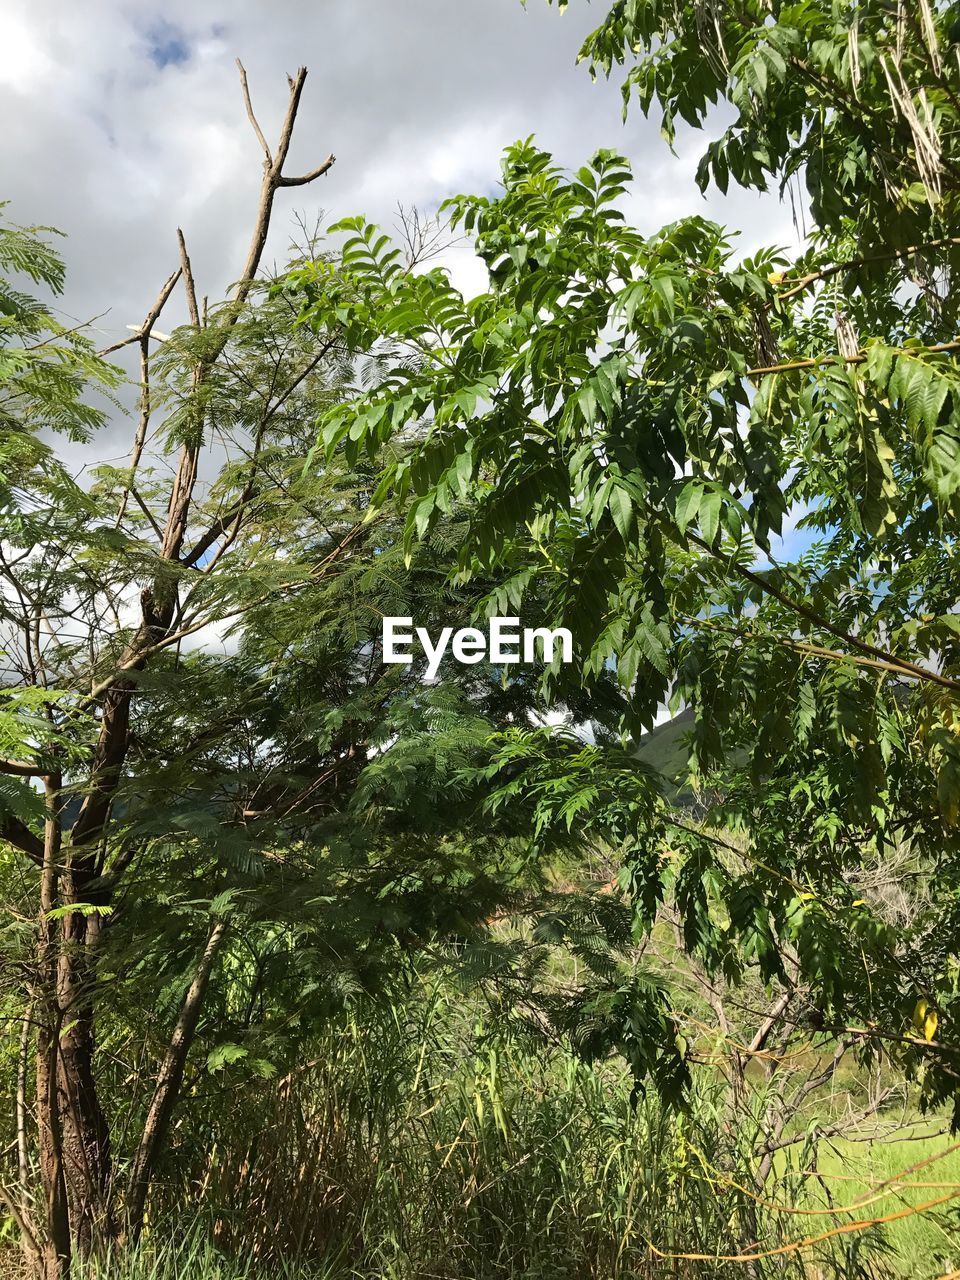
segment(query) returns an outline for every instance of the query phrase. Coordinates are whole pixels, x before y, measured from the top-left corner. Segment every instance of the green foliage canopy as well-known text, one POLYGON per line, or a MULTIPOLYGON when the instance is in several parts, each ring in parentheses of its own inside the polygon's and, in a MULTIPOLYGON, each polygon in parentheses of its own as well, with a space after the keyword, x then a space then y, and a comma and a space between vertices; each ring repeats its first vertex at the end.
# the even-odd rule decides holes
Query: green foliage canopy
MULTIPOLYGON (((702 823, 662 835, 662 812, 636 818, 627 865, 641 922, 666 894, 680 906, 688 947, 729 977, 753 963, 771 980, 796 956, 817 1019, 923 1069, 928 1098, 955 1095, 954 1047, 926 1044, 909 1021, 918 997, 935 1001, 947 1026, 957 1001, 960 632, 955 531, 960 502, 960 383, 957 372, 957 112, 953 18, 949 10, 875 4, 723 5, 627 0, 614 6, 583 52, 600 72, 629 62, 625 95, 661 109, 668 140, 678 119, 700 128, 722 99, 738 114, 701 165, 700 180, 764 187, 804 177, 815 224, 804 252, 792 262, 776 247, 740 256, 721 227, 691 216, 645 238, 627 225, 620 205, 632 178, 625 159, 605 150, 574 174, 562 171, 529 139, 506 153, 502 195, 456 197, 447 207, 488 268, 489 290, 467 301, 442 270, 409 274, 387 236, 361 219, 344 221, 344 274, 309 267, 294 277, 307 323, 322 326, 335 313, 357 347, 398 351, 387 375, 321 420, 327 454, 357 463, 403 441, 382 472, 374 507, 399 500, 406 509, 408 546, 428 533, 453 502, 468 502, 471 524, 458 567, 465 578, 497 568, 509 577, 488 608, 520 608, 532 589, 552 620, 573 630, 585 688, 613 664, 629 702, 624 731, 650 725, 664 700, 694 708, 690 776, 707 804, 702 823), (923 889, 921 906, 899 930, 868 872, 903 848, 923 889), (820 536, 809 554, 781 564, 779 538, 786 516, 820 536)), ((589 804, 596 779, 571 804, 583 826, 617 833, 618 805, 589 804)), ((543 752, 531 741, 526 786, 512 777, 545 827, 543 752)), ((559 788, 580 769, 574 748, 554 761, 559 788)), ((517 744, 503 747, 516 770, 517 744)), ((548 693, 565 674, 548 672, 548 693)))

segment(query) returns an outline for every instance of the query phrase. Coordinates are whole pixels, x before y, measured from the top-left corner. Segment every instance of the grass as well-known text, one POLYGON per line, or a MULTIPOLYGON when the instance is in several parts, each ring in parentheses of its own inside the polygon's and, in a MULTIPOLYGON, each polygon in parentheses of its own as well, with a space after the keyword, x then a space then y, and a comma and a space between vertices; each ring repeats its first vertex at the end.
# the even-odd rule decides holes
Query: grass
MULTIPOLYGON (((263 1271, 256 1268, 251 1261, 244 1262, 226 1257, 197 1231, 178 1242, 168 1242, 156 1248, 148 1244, 135 1255, 125 1254, 91 1267, 83 1280, 266 1280, 263 1271)), ((269 1277, 278 1280, 335 1280, 327 1269, 307 1268, 298 1264, 287 1265, 280 1262, 270 1268, 269 1277)))
MULTIPOLYGON (((903 1270, 877 1234, 829 1240, 803 1255, 789 1252, 745 1271, 743 1262, 658 1260, 653 1252, 741 1253, 756 1239, 771 1247, 829 1227, 833 1219, 800 1217, 765 1210, 731 1184, 750 1184, 750 1153, 738 1146, 739 1132, 726 1123, 724 1082, 704 1077, 686 1114, 669 1112, 650 1094, 631 1104, 632 1079, 613 1062, 587 1068, 559 1049, 536 1052, 529 1043, 477 1030, 474 1010, 455 999, 413 1027, 409 1008, 396 1026, 349 1023, 333 1030, 311 1066, 277 1087, 276 1082, 245 1090, 228 1116, 191 1102, 179 1132, 189 1134, 169 1164, 153 1205, 159 1221, 174 1221, 187 1189, 213 1240, 225 1256, 252 1260, 245 1271, 205 1254, 184 1271, 165 1259, 152 1270, 107 1272, 108 1280, 232 1280, 295 1275, 303 1280, 715 1280, 799 1280, 800 1276, 831 1280, 943 1274, 903 1270), (284 1271, 292 1258, 303 1259, 303 1271, 284 1271)), ((782 1166, 764 1192, 773 1203, 795 1203, 807 1184, 782 1166)), ((871 1173, 865 1162, 851 1199, 867 1188, 871 1173)))
MULTIPOLYGON (((867 1195, 881 1183, 889 1183, 889 1194, 871 1204, 866 1212, 872 1215, 893 1214, 960 1191, 960 1154, 956 1138, 949 1135, 921 1136, 930 1125, 916 1124, 899 1133, 868 1142, 855 1142, 839 1139, 823 1145, 819 1158, 819 1169, 836 1205, 849 1204, 867 1195)), ((960 1200, 954 1200, 923 1213, 904 1217, 883 1227, 885 1239, 891 1250, 891 1266, 910 1280, 947 1274, 960 1266, 960 1200)))
MULTIPOLYGON (((312 1041, 311 1061, 280 1080, 252 1080, 226 1071, 213 1089, 199 1076, 180 1107, 173 1145, 152 1197, 150 1233, 139 1256, 118 1255, 77 1280, 774 1280, 933 1280, 958 1265, 956 1211, 949 1205, 866 1232, 830 1238, 801 1253, 788 1246, 852 1217, 783 1212, 743 1194, 755 1167, 745 1124, 731 1124, 727 1087, 717 1073, 701 1073, 688 1112, 670 1112, 651 1093, 631 1099, 633 1080, 615 1060, 587 1067, 564 1051, 490 1025, 477 1005, 452 990, 399 1007, 391 1017, 346 1017, 312 1041), (743 1253, 756 1241, 788 1251, 747 1268, 743 1262, 659 1260, 650 1245, 669 1253, 743 1253)), ((950 1148, 947 1137, 922 1138, 926 1125, 885 1142, 823 1141, 817 1153, 818 1180, 805 1176, 812 1153, 795 1147, 778 1162, 762 1196, 773 1205, 819 1209, 849 1204, 883 1181, 950 1148)), ((864 1216, 880 1216, 948 1192, 917 1182, 960 1183, 960 1150, 943 1156, 867 1208, 864 1216)))

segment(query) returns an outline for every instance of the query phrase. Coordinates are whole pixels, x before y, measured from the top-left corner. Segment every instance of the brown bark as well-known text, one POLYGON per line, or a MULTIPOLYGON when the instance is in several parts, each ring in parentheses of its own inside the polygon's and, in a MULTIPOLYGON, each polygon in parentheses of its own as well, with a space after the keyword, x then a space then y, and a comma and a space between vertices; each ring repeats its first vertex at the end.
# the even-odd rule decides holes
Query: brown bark
POLYGON ((147 1192, 160 1153, 166 1138, 172 1113, 180 1091, 188 1054, 192 1045, 213 967, 226 935, 226 922, 218 921, 211 926, 203 953, 185 998, 159 1073, 141 1139, 131 1169, 127 1199, 127 1220, 131 1239, 137 1239, 142 1227, 147 1192))
POLYGON ((32 999, 28 1004, 22 1019, 18 1061, 16 1096, 16 1122, 19 1190, 22 1204, 26 1204, 29 1196, 30 1172, 28 1129, 28 1104, 27 1097, 30 1050, 33 1027, 33 1004, 32 999))
MULTIPOLYGON (((132 701, 138 674, 175 633, 178 617, 178 575, 182 567, 205 429, 204 386, 226 346, 259 269, 278 188, 308 183, 332 167, 332 155, 314 172, 295 178, 283 175, 306 73, 302 68, 290 82, 290 95, 275 154, 271 154, 253 114, 245 73, 240 69, 244 100, 266 155, 254 230, 245 261, 217 340, 209 346, 193 371, 194 422, 182 446, 162 529, 157 524, 160 563, 152 584, 141 592, 141 618, 112 677, 98 687, 88 703, 100 702, 100 727, 83 801, 67 841, 63 841, 58 775, 45 776, 47 815, 43 842, 13 817, 0 822, 0 837, 14 843, 42 868, 34 1011, 37 1023, 36 1078, 40 1173, 43 1190, 45 1231, 23 1231, 26 1250, 41 1251, 44 1280, 60 1280, 69 1274, 73 1251, 84 1254, 102 1238, 113 1234, 108 1193, 111 1182, 110 1131, 99 1100, 95 1070, 96 1036, 96 969, 101 917, 74 910, 51 919, 54 909, 80 904, 106 905, 110 893, 101 880, 105 832, 130 749, 132 701)), ((166 1138, 213 965, 223 940, 225 925, 214 924, 166 1053, 133 1167, 127 1206, 134 1235, 139 1231, 151 1177, 166 1138)), ((198 329, 205 321, 198 307, 192 269, 182 234, 178 232, 181 267, 167 280, 138 332, 106 352, 137 342, 141 355, 142 395, 130 466, 131 476, 119 520, 131 491, 135 500, 134 475, 146 441, 151 411, 149 343, 153 326, 179 278, 184 281, 191 320, 198 329)), ((33 766, 1 761, 8 772, 40 774, 33 766)))
MULTIPOLYGON (((71 1230, 75 1245, 84 1256, 113 1235, 107 1211, 107 1195, 111 1177, 111 1156, 109 1128, 100 1103, 94 1068, 96 1043, 94 1006, 92 1000, 100 922, 97 916, 85 917, 78 912, 65 918, 61 932, 58 980, 60 1005, 64 1012, 64 1027, 60 1039, 58 1084, 63 1125, 64 1170, 70 1214, 71 1230)), ((85 900, 75 889, 71 889, 71 901, 85 900)))
POLYGON ((33 1219, 31 1198, 28 1122, 28 1085, 31 1044, 34 1026, 34 1001, 32 994, 22 1018, 18 1058, 15 1107, 16 1115, 18 1186, 15 1194, 5 1187, 0 1186, 0 1197, 20 1233, 21 1245, 29 1274, 42 1277, 45 1270, 43 1236, 33 1219))
POLYGON ((45 779, 46 811, 37 962, 39 1019, 37 1054, 37 1106, 40 1154, 40 1169, 44 1200, 47 1237, 43 1245, 44 1275, 51 1278, 68 1273, 71 1259, 71 1237, 63 1158, 63 1134, 58 1083, 59 1042, 62 1020, 57 981, 57 924, 49 915, 57 906, 61 849, 61 830, 57 798, 60 782, 58 776, 45 779))

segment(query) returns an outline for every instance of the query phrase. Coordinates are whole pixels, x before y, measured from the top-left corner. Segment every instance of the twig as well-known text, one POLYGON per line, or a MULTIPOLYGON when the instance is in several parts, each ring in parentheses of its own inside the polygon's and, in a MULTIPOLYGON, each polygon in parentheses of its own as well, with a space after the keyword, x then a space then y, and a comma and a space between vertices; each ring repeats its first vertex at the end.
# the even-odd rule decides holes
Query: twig
POLYGON ((236 62, 240 75, 243 98, 248 118, 263 149, 267 165, 272 165, 273 161, 270 148, 257 120, 252 104, 246 71, 240 59, 236 58, 236 62))
POLYGON ((100 350, 98 354, 104 357, 134 343, 139 342, 148 336, 180 277, 181 270, 179 267, 166 281, 162 287, 158 296, 139 329, 131 335, 112 345, 100 350))
POLYGON ((185 289, 190 317, 193 324, 198 330, 201 326, 201 321, 191 263, 187 250, 184 235, 182 229, 177 227, 177 235, 181 264, 181 269, 184 279, 185 289))
POLYGON ((860 267, 884 261, 908 258, 926 250, 930 250, 949 247, 960 247, 960 237, 947 237, 899 249, 893 249, 886 252, 872 254, 834 264, 803 276, 783 292, 777 294, 777 301, 783 302, 806 290, 811 284, 831 278, 836 275, 855 270, 860 267))
MULTIPOLYGON (((839 365, 858 365, 866 362, 868 354, 865 350, 854 355, 846 356, 830 356, 804 359, 773 365, 756 367, 747 370, 747 374, 750 378, 792 371, 839 365)), ((907 349, 901 347, 900 354, 908 354, 918 351, 935 354, 960 350, 960 338, 943 343, 907 349)))

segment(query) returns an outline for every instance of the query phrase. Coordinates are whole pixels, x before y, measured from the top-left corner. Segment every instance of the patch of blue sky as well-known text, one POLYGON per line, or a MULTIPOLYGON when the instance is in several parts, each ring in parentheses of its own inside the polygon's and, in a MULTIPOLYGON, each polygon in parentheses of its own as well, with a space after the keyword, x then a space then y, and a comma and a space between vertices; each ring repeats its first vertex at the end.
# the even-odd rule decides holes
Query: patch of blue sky
POLYGON ((159 70, 172 66, 182 65, 188 61, 191 55, 190 45, 184 33, 173 24, 162 18, 151 24, 146 33, 148 48, 148 57, 159 70))
MULTIPOLYGON (((793 562, 803 556, 817 543, 825 540, 831 534, 815 527, 800 527, 800 522, 810 509, 805 504, 798 504, 787 513, 781 534, 771 536, 770 546, 773 562, 781 564, 793 562)), ((761 556, 765 568, 769 563, 761 556)))
POLYGON ((197 569, 204 569, 214 558, 219 547, 216 544, 203 551, 196 561, 194 567, 197 569))

